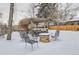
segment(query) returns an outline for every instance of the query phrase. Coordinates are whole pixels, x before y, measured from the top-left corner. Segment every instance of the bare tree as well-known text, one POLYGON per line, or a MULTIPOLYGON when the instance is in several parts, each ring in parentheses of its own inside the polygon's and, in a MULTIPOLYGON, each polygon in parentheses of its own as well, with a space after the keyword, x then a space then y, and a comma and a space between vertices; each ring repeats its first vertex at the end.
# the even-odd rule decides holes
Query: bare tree
POLYGON ((9 30, 7 38, 7 40, 11 40, 12 28, 13 17, 14 7, 14 3, 10 3, 10 10, 9 17, 8 26, 9 30))
POLYGON ((51 7, 50 12, 52 13, 49 15, 49 18, 52 18, 53 19, 53 17, 54 17, 55 20, 54 20, 54 23, 55 25, 59 25, 59 22, 57 21, 60 20, 61 21, 61 20, 70 20, 74 18, 75 16, 77 16, 78 11, 79 12, 79 7, 78 4, 75 4, 75 3, 56 3, 54 5, 55 8, 52 9, 51 7), (57 20, 57 19, 59 19, 57 20), (53 16, 53 17, 52 17, 53 16), (54 16, 55 16, 55 17, 54 16))
POLYGON ((77 4, 67 3, 65 4, 59 4, 58 11, 59 9, 58 15, 59 13, 59 19, 62 20, 70 20, 73 19, 76 15, 77 17, 77 13, 79 9, 79 5, 78 7, 77 4), (75 5, 77 6, 74 6, 75 5))
POLYGON ((35 3, 31 3, 30 6, 29 12, 31 17, 35 17, 36 15, 35 16, 36 12, 36 7, 39 5, 35 3))

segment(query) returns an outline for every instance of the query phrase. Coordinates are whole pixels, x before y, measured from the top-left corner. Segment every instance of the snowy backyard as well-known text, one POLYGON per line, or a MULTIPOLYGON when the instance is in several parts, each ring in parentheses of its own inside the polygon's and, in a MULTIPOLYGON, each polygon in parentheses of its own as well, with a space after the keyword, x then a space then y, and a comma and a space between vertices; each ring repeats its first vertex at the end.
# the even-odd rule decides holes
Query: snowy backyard
MULTIPOLYGON (((59 40, 55 41, 54 42, 52 38, 52 41, 48 42, 50 43, 45 43, 39 42, 38 46, 39 44, 39 46, 38 48, 36 44, 34 44, 34 48, 33 52, 31 49, 31 45, 29 43, 26 47, 26 44, 22 41, 21 40, 20 36, 18 32, 13 32, 12 35, 12 40, 6 40, 6 38, 0 37, 0 52, 1 56, 3 54, 11 54, 9 55, 13 54, 18 55, 16 54, 25 55, 43 55, 41 54, 48 55, 60 55, 64 54, 67 55, 65 54, 70 55, 79 54, 79 32, 77 31, 60 31, 60 33, 59 40)), ((52 30, 49 30, 49 33, 53 33, 56 31, 52 30)))

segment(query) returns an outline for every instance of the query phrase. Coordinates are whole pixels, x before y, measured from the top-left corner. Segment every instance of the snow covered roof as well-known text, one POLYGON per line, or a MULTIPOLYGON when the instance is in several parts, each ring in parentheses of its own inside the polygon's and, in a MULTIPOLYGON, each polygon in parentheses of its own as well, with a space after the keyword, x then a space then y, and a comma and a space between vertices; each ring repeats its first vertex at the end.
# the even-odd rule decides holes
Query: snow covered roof
POLYGON ((79 19, 71 19, 73 20, 69 20, 59 21, 60 22, 75 22, 79 21, 79 19))
POLYGON ((34 22, 38 23, 41 22, 45 22, 49 20, 45 18, 28 18, 30 19, 34 22))
POLYGON ((79 21, 79 19, 73 19, 71 20, 66 20, 69 21, 79 21))

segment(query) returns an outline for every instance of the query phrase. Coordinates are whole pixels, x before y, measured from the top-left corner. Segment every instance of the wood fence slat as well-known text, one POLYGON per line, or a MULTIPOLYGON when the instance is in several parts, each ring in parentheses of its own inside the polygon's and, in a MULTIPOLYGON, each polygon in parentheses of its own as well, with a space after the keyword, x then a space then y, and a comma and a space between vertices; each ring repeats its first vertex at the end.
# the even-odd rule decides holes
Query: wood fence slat
POLYGON ((60 26, 48 26, 48 29, 53 30, 71 30, 76 31, 74 30, 79 30, 79 25, 62 25, 60 26))

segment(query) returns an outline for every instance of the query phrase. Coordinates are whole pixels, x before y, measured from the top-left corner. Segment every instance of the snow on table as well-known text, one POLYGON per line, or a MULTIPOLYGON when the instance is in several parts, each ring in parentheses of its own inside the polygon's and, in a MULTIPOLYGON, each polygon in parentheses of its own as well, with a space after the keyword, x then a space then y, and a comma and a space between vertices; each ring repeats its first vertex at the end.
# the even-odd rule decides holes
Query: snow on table
MULTIPOLYGON (((48 43, 45 43, 39 42, 39 46, 38 48, 36 44, 34 44, 34 51, 31 51, 31 46, 29 43, 26 48, 25 46, 26 46, 25 42, 22 42, 20 37, 19 32, 13 32, 12 35, 12 40, 10 41, 11 40, 6 40, 6 38, 4 38, 0 37, 0 52, 1 56, 3 54, 27 54, 25 55, 30 54, 35 54, 36 55, 45 54, 49 55, 47 54, 55 55, 68 54, 68 55, 71 54, 79 54, 79 32, 77 31, 60 31, 60 33, 59 40, 57 41, 52 41, 48 43)), ((53 32, 53 30, 49 30, 49 33, 55 33, 55 29, 53 32)))
POLYGON ((41 33, 38 35, 49 35, 49 33, 41 33))

